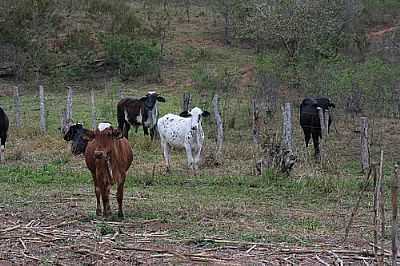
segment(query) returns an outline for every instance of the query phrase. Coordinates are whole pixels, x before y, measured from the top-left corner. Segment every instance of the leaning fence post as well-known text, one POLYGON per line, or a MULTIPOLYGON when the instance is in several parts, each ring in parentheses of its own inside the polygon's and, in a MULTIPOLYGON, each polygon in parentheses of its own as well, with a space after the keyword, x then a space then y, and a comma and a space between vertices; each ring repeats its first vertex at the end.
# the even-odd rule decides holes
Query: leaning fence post
POLYGON ((396 265, 398 249, 398 239, 397 235, 398 227, 398 190, 400 175, 399 167, 398 164, 395 164, 394 177, 393 175, 392 186, 392 265, 394 266, 396 265))
POLYGON ((370 164, 369 161, 369 152, 368 133, 368 118, 366 117, 361 117, 361 129, 360 133, 361 151, 361 161, 362 171, 365 173, 368 169, 370 164))
POLYGON ((39 85, 39 89, 40 107, 40 127, 41 131, 45 133, 47 132, 46 123, 46 117, 45 102, 44 89, 42 85, 39 85))
POLYGON ((287 150, 291 151, 293 150, 292 132, 292 117, 291 104, 289 103, 285 103, 283 110, 283 137, 284 145, 287 150))
POLYGON ((91 89, 91 108, 92 124, 92 128, 95 129, 97 125, 96 118, 96 111, 95 100, 95 96, 94 89, 91 89))
POLYGON ((67 86, 68 90, 67 100, 66 111, 66 117, 67 121, 71 121, 72 119, 72 105, 73 91, 72 87, 67 86))
POLYGON ((21 128, 21 108, 20 99, 19 88, 17 85, 15 88, 14 100, 15 108, 16 128, 21 128))
POLYGON ((217 129, 217 134, 216 161, 218 164, 222 163, 223 157, 223 140, 224 136, 223 127, 221 116, 219 108, 219 95, 215 94, 212 102, 214 111, 215 118, 217 129))
POLYGON ((192 97, 190 93, 188 92, 184 92, 182 100, 182 112, 189 111, 191 107, 192 97))

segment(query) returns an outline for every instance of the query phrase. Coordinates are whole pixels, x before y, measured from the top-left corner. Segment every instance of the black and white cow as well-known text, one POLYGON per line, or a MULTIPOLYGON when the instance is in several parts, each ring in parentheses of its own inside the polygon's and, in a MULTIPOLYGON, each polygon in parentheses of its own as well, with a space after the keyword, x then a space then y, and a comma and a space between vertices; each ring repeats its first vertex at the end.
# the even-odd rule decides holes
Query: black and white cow
MULTIPOLYGON (((320 122, 318 111, 320 107, 324 112, 328 110, 332 107, 334 108, 335 104, 331 102, 330 98, 324 97, 306 97, 302 102, 300 106, 300 124, 304 132, 305 138, 305 143, 307 148, 309 143, 312 136, 314 146, 315 154, 315 158, 319 159, 320 154, 319 143, 319 139, 322 138, 320 122)), ((331 116, 329 116, 328 127, 328 133, 329 131, 329 127, 332 122, 331 116)))
POLYGON ((191 170, 197 170, 204 141, 204 134, 202 126, 202 118, 210 115, 208 111, 204 111, 197 107, 195 107, 189 112, 182 112, 179 116, 174 114, 168 114, 160 118, 157 124, 161 142, 161 147, 163 152, 166 165, 168 172, 170 169, 170 157, 171 147, 179 148, 183 148, 186 150, 188 166, 191 170))
POLYGON ((150 135, 152 140, 156 133, 157 128, 158 112, 157 102, 165 102, 165 98, 153 91, 149 91, 147 95, 139 99, 131 98, 129 97, 121 99, 117 106, 117 113, 118 125, 119 129, 123 132, 124 137, 128 138, 128 133, 131 126, 135 127, 136 133, 139 126, 142 125, 143 127, 144 135, 149 135, 148 130, 150 128, 150 135))
POLYGON ((5 149, 5 145, 8 135, 9 124, 9 120, 7 115, 4 110, 0 107, 0 140, 1 138, 0 147, 0 161, 4 159, 3 157, 4 155, 5 149))
POLYGON ((89 132, 89 130, 84 128, 82 124, 78 123, 77 123, 68 127, 64 136, 64 140, 67 141, 71 141, 71 151, 73 155, 77 155, 82 154, 85 152, 88 142, 85 138, 84 139, 85 134, 89 132))

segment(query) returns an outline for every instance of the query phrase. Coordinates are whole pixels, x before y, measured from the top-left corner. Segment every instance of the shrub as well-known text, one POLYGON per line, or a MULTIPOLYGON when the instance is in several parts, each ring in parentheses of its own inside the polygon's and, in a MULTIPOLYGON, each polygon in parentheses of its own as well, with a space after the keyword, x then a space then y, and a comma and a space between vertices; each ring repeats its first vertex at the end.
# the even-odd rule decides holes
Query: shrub
POLYGON ((159 73, 159 47, 153 42, 145 40, 132 40, 126 36, 122 35, 108 35, 104 34, 100 36, 100 40, 105 50, 105 63, 120 74, 121 74, 122 78, 127 78, 131 76, 135 77, 138 76, 151 73, 159 73))

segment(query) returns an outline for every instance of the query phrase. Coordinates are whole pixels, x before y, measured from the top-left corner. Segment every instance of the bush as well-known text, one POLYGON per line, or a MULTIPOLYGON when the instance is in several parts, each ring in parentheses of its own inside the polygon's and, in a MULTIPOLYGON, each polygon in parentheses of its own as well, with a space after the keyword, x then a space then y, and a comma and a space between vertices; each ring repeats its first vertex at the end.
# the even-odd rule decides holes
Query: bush
POLYGON ((158 45, 152 42, 145 40, 133 40, 123 35, 108 35, 104 34, 99 38, 105 50, 105 63, 120 74, 124 78, 134 77, 146 74, 154 73, 158 74, 160 69, 159 60, 160 54, 158 45))

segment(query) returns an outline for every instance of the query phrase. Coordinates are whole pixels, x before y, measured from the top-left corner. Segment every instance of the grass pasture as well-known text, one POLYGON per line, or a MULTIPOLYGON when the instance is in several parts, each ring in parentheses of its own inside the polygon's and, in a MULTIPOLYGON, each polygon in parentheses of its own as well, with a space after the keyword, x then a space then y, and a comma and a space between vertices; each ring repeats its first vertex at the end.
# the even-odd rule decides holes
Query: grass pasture
MULTIPOLYGON (((0 166, 0 233, 0 261, 13 263, 70 265, 77 261, 82 264, 100 264, 115 263, 124 265, 169 263, 174 264, 277 264, 286 262, 310 264, 319 263, 315 256, 331 264, 337 259, 328 251, 345 250, 350 253, 338 254, 344 262, 357 262, 360 256, 371 262, 372 220, 372 186, 364 195, 347 242, 343 243, 344 231, 364 181, 359 169, 357 142, 360 135, 354 133, 358 122, 337 114, 335 128, 328 141, 330 159, 321 166, 310 160, 312 151, 304 149, 297 116, 294 116, 294 142, 300 160, 290 178, 270 171, 263 176, 255 176, 254 164, 260 150, 252 144, 249 112, 239 112, 235 128, 227 128, 223 166, 213 165, 214 133, 213 120, 205 121, 206 145, 202 167, 199 176, 193 176, 186 168, 186 159, 183 152, 173 152, 172 173, 166 174, 158 141, 153 143, 142 135, 142 130, 130 133, 130 142, 134 150, 135 159, 127 178, 124 203, 125 219, 120 221, 115 215, 109 221, 95 216, 95 196, 91 178, 82 157, 73 157, 58 131, 59 115, 65 103, 65 96, 50 91, 47 97, 48 119, 48 135, 39 133, 36 105, 37 97, 28 91, 23 96, 23 128, 18 130, 11 128, 5 163, 0 166), (301 250, 291 254, 292 249, 301 250), (365 255, 363 249, 369 250, 365 255)), ((372 129, 380 128, 380 123, 385 123, 384 137, 386 186, 388 192, 393 162, 399 158, 394 145, 397 137, 390 133, 398 130, 398 124, 378 120, 373 122, 372 129)), ((103 89, 96 91, 98 121, 104 120, 115 121, 116 94, 112 84, 105 94, 103 89)), ((90 107, 86 103, 90 94, 84 90, 77 90, 74 96, 73 117, 90 126, 90 107)), ((161 114, 180 110, 180 95, 160 86, 159 90, 167 99, 167 103, 159 105, 161 114)), ((3 105, 13 121, 13 97, 3 97, 3 105)), ((380 134, 371 135, 373 155, 377 150, 380 134)), ((250 100, 246 94, 238 95, 243 111, 250 100)), ((272 128, 280 129, 280 119, 278 114, 271 120, 272 128)), ((125 88, 125 95, 142 95, 140 90, 125 88)), ((388 222, 384 244, 387 248, 390 243, 389 226, 388 222)), ((116 213, 115 189, 113 191, 111 210, 116 213)), ((387 222, 390 216, 389 196, 387 192, 387 222)), ((226 110, 224 119, 229 120, 232 115, 226 110)))

